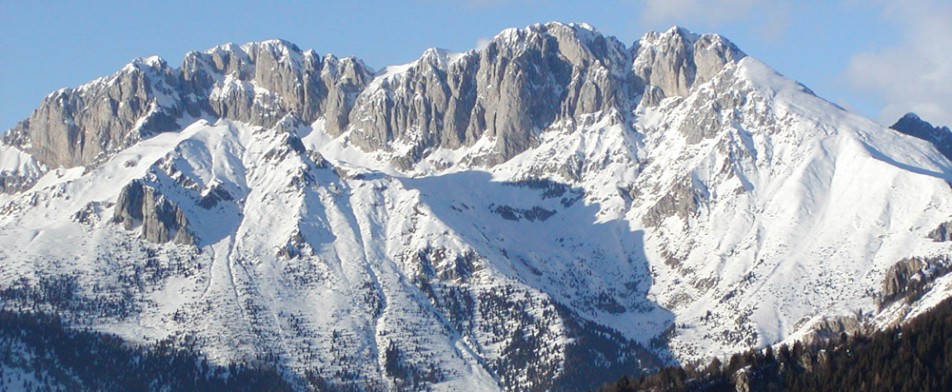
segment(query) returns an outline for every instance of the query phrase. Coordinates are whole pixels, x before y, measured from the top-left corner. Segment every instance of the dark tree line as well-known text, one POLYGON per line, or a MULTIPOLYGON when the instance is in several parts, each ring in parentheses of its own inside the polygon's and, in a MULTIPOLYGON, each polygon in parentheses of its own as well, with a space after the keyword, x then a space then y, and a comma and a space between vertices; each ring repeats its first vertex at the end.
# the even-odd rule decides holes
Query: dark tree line
POLYGON ((292 388, 273 366, 234 364, 224 367, 211 364, 191 345, 163 341, 147 346, 132 345, 114 335, 67 328, 58 317, 43 314, 0 311, 0 365, 6 372, 0 370, 0 389, 47 390, 55 389, 109 391, 141 391, 160 390, 183 391, 284 391, 292 388), (15 372, 35 375, 27 380, 11 379, 15 372))
POLYGON ((739 390, 762 391, 952 391, 952 297, 928 312, 903 325, 867 335, 842 335, 821 343, 807 345, 797 342, 792 347, 784 345, 777 349, 753 350, 733 355, 726 364, 717 359, 704 366, 669 367, 649 376, 627 377, 601 387, 601 392, 654 391, 732 391, 739 390))

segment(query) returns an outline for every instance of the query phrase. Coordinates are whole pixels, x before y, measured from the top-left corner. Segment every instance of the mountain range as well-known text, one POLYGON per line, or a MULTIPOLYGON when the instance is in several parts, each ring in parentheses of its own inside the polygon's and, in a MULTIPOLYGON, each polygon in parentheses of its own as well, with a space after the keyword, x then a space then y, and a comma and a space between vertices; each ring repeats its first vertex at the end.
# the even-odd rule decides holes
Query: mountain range
MULTIPOLYGON (((0 175, 0 307, 7 311, 53 313, 70 326, 113 334, 135 345, 168 340, 191 342, 212 364, 268 363, 296 389, 373 390, 579 390, 635 373, 770 345, 893 326, 917 316, 952 294, 950 243, 952 239, 952 166, 948 133, 909 114, 890 129, 829 102, 715 34, 695 34, 681 27, 648 33, 630 46, 585 24, 551 23, 501 31, 486 47, 458 54, 432 48, 412 63, 373 70, 358 59, 321 55, 278 39, 188 53, 178 68, 157 57, 138 58, 112 75, 49 94, 29 117, 1 136, 0 175)), ((4 362, 4 374, 30 371, 4 362)))

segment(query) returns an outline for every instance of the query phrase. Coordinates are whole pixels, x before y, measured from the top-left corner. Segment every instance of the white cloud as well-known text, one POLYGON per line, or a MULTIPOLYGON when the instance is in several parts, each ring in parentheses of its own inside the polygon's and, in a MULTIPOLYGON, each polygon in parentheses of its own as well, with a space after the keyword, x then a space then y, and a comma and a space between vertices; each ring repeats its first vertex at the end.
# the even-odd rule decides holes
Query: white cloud
POLYGON ((896 24, 901 34, 897 44, 874 51, 856 54, 851 59, 847 72, 850 82, 859 89, 880 95, 885 103, 879 115, 879 122, 889 125, 906 112, 913 111, 934 124, 952 125, 952 38, 952 3, 932 0, 916 0, 886 5, 884 9, 884 18, 887 22, 896 24))
POLYGON ((673 24, 681 25, 690 28, 716 28, 725 24, 746 23, 763 38, 769 41, 781 41, 790 28, 792 16, 803 6, 790 2, 755 0, 644 0, 641 16, 642 22, 654 28, 665 28, 673 24))
POLYGON ((682 21, 701 20, 711 23, 719 23, 728 22, 740 19, 746 19, 749 15, 751 10, 761 2, 760 0, 715 0, 711 1, 695 0, 644 0, 644 6, 643 21, 649 24, 655 24, 682 21))
POLYGON ((492 38, 481 37, 477 39, 475 47, 478 50, 482 50, 488 46, 492 41, 492 38))

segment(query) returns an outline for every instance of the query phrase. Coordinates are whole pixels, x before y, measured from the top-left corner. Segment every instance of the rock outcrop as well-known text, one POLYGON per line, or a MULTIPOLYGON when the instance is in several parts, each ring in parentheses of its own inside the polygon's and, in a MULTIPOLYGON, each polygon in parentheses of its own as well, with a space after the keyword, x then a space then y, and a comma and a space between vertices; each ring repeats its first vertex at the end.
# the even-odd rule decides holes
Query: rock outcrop
POLYGON ((476 75, 477 97, 469 128, 474 131, 483 130, 487 136, 495 138, 495 157, 490 158, 487 163, 492 164, 506 160, 530 147, 537 134, 557 122, 566 121, 573 123, 583 122, 582 115, 614 110, 620 114, 627 111, 614 105, 627 103, 626 86, 629 76, 623 71, 631 56, 617 40, 606 38, 586 26, 551 23, 546 25, 535 25, 523 30, 510 29, 498 35, 480 54, 480 66, 476 75))
POLYGON ((674 183, 669 191, 656 202, 647 212, 643 218, 643 223, 648 227, 658 227, 669 217, 676 216, 685 221, 696 214, 703 205, 706 199, 707 195, 706 191, 701 184, 692 177, 688 176, 674 183))
POLYGON ((930 288, 936 279, 952 271, 952 260, 944 255, 936 257, 912 257, 901 260, 887 270, 882 285, 882 296, 879 302, 881 307, 904 298, 909 302, 919 299, 930 288))
POLYGON ((813 325, 810 332, 801 340, 808 344, 818 344, 839 339, 844 334, 853 336, 867 334, 876 330, 863 312, 857 312, 856 314, 845 316, 824 317, 813 325))
POLYGON ((134 180, 122 190, 117 200, 114 212, 114 221, 121 223, 126 230, 130 230, 140 227, 142 236, 145 240, 155 243, 162 243, 173 241, 178 244, 190 245, 195 244, 196 240, 189 230, 187 220, 183 211, 154 188, 144 183, 140 180, 134 180))
POLYGON ((937 242, 941 242, 952 241, 952 221, 942 223, 938 226, 928 234, 928 237, 932 239, 937 242))
POLYGON ((912 279, 918 275, 925 265, 922 260, 915 258, 900 260, 888 270, 884 278, 882 289, 883 293, 890 296, 897 295, 906 290, 907 286, 912 279))

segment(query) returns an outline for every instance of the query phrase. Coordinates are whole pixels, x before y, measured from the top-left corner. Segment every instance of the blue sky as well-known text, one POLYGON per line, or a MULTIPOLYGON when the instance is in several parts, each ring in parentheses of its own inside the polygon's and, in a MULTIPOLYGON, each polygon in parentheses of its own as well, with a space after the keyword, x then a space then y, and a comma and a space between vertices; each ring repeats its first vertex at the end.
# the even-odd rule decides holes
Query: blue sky
POLYGON ((412 61, 430 46, 460 51, 471 49, 505 28, 549 21, 586 22, 630 45, 648 30, 665 30, 676 23, 696 32, 717 32, 730 38, 744 51, 765 61, 782 73, 800 81, 825 98, 887 125, 907 111, 916 111, 932 122, 952 125, 952 0, 869 1, 851 0, 782 2, 757 0, 610 0, 596 1, 522 0, 289 1, 285 2, 243 1, 71 1, 0 1, 0 129, 6 129, 27 116, 46 94, 60 87, 70 87, 114 72, 135 57, 158 55, 177 65, 188 50, 203 50, 222 43, 282 38, 322 53, 359 57, 373 68, 412 61))

